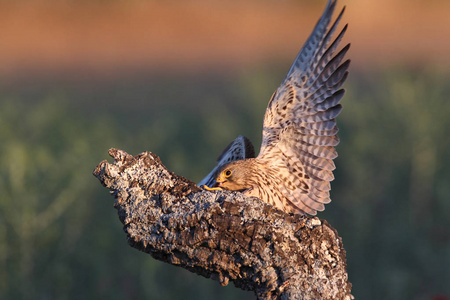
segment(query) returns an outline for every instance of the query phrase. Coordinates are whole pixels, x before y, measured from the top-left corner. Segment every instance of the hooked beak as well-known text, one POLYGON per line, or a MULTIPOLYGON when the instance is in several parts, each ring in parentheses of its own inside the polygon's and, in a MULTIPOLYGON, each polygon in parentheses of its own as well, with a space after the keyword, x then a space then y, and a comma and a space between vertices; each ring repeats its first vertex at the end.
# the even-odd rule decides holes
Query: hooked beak
POLYGON ((209 191, 220 190, 222 190, 223 184, 226 180, 221 177, 218 177, 215 183, 211 188, 205 185, 203 185, 203 188, 209 191))
POLYGON ((216 184, 215 182, 214 187, 222 187, 223 186, 223 182, 220 182, 216 181, 216 184))
POLYGON ((216 178, 216 183, 213 185, 216 187, 223 187, 223 183, 227 180, 221 176, 220 176, 216 178))

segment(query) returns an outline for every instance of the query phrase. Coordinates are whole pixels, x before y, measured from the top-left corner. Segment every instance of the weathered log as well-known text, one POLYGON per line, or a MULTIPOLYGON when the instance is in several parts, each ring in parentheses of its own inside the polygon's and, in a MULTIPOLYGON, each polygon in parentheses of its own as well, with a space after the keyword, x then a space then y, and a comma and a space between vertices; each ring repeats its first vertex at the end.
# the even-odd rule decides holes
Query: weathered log
POLYGON ((139 250, 148 253, 154 258, 174 265, 178 265, 202 276, 220 281, 221 285, 227 285, 231 280, 238 288, 254 291, 258 299, 352 299, 351 288, 346 270, 346 258, 341 239, 336 231, 326 221, 313 217, 287 214, 256 198, 249 198, 238 192, 219 191, 215 192, 204 191, 190 181, 167 170, 156 155, 146 152, 134 157, 121 150, 110 149, 109 154, 115 159, 113 164, 103 161, 97 166, 93 173, 103 185, 110 189, 115 199, 115 207, 123 224, 130 245, 139 250))

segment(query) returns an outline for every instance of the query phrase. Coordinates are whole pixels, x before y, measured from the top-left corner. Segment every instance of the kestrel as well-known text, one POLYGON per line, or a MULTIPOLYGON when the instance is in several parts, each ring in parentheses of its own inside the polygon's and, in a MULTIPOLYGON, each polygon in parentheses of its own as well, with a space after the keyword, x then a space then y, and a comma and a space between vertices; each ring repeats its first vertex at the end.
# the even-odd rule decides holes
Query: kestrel
POLYGON ((323 14, 293 63, 286 76, 270 100, 264 117, 261 148, 257 157, 241 149, 247 147, 244 138, 240 137, 230 144, 218 160, 218 165, 201 183, 209 190, 222 189, 241 192, 249 196, 257 197, 288 213, 315 215, 317 211, 324 211, 324 204, 330 203, 330 183, 334 178, 332 171, 336 168, 333 159, 338 156, 334 147, 340 142, 337 136, 338 129, 335 120, 342 108, 340 101, 345 93, 341 87, 347 77, 350 60, 342 62, 351 44, 347 44, 338 53, 334 54, 346 31, 346 24, 335 39, 331 41, 345 9, 345 6, 331 26, 331 20, 336 4, 336 0, 329 0, 323 14))

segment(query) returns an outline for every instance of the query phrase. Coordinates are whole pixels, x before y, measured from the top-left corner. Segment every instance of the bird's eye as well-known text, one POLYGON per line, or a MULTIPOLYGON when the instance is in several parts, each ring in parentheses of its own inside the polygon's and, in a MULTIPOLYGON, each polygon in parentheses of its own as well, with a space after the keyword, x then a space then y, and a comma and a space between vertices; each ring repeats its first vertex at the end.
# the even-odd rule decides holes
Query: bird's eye
POLYGON ((224 170, 224 174, 226 177, 230 177, 232 173, 231 170, 226 170, 225 172, 224 170))

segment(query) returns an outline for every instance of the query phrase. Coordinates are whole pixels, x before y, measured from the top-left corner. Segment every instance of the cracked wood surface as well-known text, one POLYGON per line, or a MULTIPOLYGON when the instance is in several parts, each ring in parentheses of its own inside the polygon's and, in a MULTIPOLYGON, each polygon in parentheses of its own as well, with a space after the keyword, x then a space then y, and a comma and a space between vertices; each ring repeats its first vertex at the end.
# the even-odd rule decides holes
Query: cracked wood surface
POLYGON ((238 288, 254 291, 258 299, 352 299, 351 284, 348 280, 345 251, 338 233, 326 221, 313 217, 287 214, 256 198, 249 198, 237 192, 222 191, 212 192, 202 190, 192 182, 167 170, 156 155, 149 152, 142 153, 134 157, 121 150, 110 149, 109 154, 115 159, 112 164, 102 160, 93 173, 105 187, 109 188, 115 199, 114 207, 118 210, 119 217, 124 226, 130 246, 147 253, 156 259, 182 267, 202 276, 217 280, 223 285, 227 285, 231 280, 238 288))

